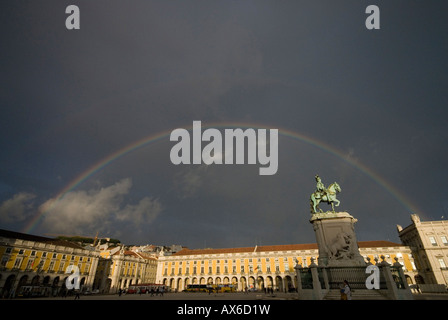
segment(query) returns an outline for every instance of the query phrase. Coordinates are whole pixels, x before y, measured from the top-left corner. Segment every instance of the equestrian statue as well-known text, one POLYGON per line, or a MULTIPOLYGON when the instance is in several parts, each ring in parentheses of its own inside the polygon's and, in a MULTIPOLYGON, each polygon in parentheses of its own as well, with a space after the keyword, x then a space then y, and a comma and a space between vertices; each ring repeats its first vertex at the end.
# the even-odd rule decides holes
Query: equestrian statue
POLYGON ((335 182, 331 184, 326 189, 320 178, 317 174, 315 177, 317 183, 315 192, 311 194, 310 198, 311 212, 312 214, 317 213, 324 213, 319 207, 319 202, 325 202, 331 205, 333 214, 335 211, 333 206, 339 206, 340 202, 336 197, 336 193, 341 192, 340 186, 335 182))

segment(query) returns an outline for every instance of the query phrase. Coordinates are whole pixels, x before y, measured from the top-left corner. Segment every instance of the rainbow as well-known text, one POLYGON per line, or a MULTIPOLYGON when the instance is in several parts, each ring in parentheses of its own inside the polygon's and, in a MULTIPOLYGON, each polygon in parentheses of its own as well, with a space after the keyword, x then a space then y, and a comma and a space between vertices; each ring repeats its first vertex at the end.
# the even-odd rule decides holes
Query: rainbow
MULTIPOLYGON (((401 192, 379 175, 366 166, 358 162, 348 158, 340 151, 333 147, 323 142, 316 139, 291 130, 278 128, 259 124, 245 123, 233 123, 214 123, 206 124, 202 123, 202 128, 252 128, 277 129, 280 135, 309 144, 327 153, 334 155, 362 172, 369 177, 395 197, 410 213, 419 212, 421 211, 401 192)), ((37 213, 28 223, 21 232, 28 233, 36 227, 45 214, 51 210, 56 203, 62 199, 67 194, 75 189, 96 173, 100 171, 119 158, 146 146, 150 144, 155 143, 169 137, 173 129, 169 129, 138 140, 112 153, 91 166, 80 174, 61 190, 57 194, 57 195, 40 207, 37 213)), ((192 130, 192 125, 182 126, 188 130, 192 130)))

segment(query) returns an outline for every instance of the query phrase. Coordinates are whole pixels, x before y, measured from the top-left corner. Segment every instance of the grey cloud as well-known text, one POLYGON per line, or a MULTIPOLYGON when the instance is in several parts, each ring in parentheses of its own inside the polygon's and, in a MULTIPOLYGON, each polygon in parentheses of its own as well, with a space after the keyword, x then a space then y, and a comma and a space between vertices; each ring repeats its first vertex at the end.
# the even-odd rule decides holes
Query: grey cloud
POLYGON ((16 194, 11 198, 4 201, 0 206, 0 220, 7 223, 10 222, 23 221, 31 215, 33 211, 32 210, 34 207, 34 199, 37 198, 35 194, 25 192, 21 192, 16 194))
MULTIPOLYGON (((82 232, 82 230, 88 230, 92 232, 100 230, 103 231, 110 230, 115 231, 111 225, 117 221, 121 223, 126 222, 133 224, 138 227, 143 222, 152 222, 161 211, 161 205, 158 200, 153 200, 147 197, 141 199, 137 205, 127 204, 123 207, 126 202, 125 196, 129 194, 132 184, 131 179, 124 179, 114 184, 106 187, 85 191, 83 190, 70 192, 59 200, 51 199, 42 205, 42 209, 50 204, 51 208, 45 215, 43 226, 54 232, 71 233, 82 232)), ((115 228, 119 228, 118 224, 115 228)))

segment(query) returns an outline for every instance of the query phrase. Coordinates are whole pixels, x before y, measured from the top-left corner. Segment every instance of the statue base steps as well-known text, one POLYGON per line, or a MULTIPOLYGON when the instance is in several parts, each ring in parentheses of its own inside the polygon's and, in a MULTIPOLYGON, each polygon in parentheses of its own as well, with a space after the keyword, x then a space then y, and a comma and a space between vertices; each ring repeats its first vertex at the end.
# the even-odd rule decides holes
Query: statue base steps
MULTIPOLYGON (((381 290, 356 289, 352 292, 352 300, 389 300, 387 296, 387 291, 385 292, 381 292, 381 290)), ((330 289, 323 299, 324 300, 339 300, 341 299, 341 295, 340 290, 336 289, 330 289)))

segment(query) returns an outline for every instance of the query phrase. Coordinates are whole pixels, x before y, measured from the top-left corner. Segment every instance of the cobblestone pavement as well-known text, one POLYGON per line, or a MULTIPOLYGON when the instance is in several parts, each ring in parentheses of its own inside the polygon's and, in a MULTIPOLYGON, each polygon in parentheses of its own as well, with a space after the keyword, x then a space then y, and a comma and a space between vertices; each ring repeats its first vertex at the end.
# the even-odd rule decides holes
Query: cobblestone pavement
MULTIPOLYGON (((98 294, 84 295, 80 295, 80 300, 297 300, 297 294, 291 293, 279 293, 271 295, 251 292, 252 293, 214 293, 210 294, 206 293, 164 293, 163 295, 139 294, 123 294, 120 296, 117 294, 108 294, 102 295, 98 294)), ((31 298, 34 300, 58 300, 73 299, 76 297, 72 295, 65 298, 61 297, 31 298)))
MULTIPOLYGON (((169 300, 246 300, 298 300, 297 294, 293 293, 276 293, 271 295, 262 293, 251 292, 249 293, 214 293, 210 294, 206 293, 166 293, 162 295, 141 294, 123 294, 120 296, 117 294, 102 294, 81 295, 79 300, 169 300)), ((448 294, 413 294, 414 300, 448 300, 448 294)), ((25 300, 72 300, 76 297, 72 295, 73 296, 61 297, 29 298, 25 300)))

